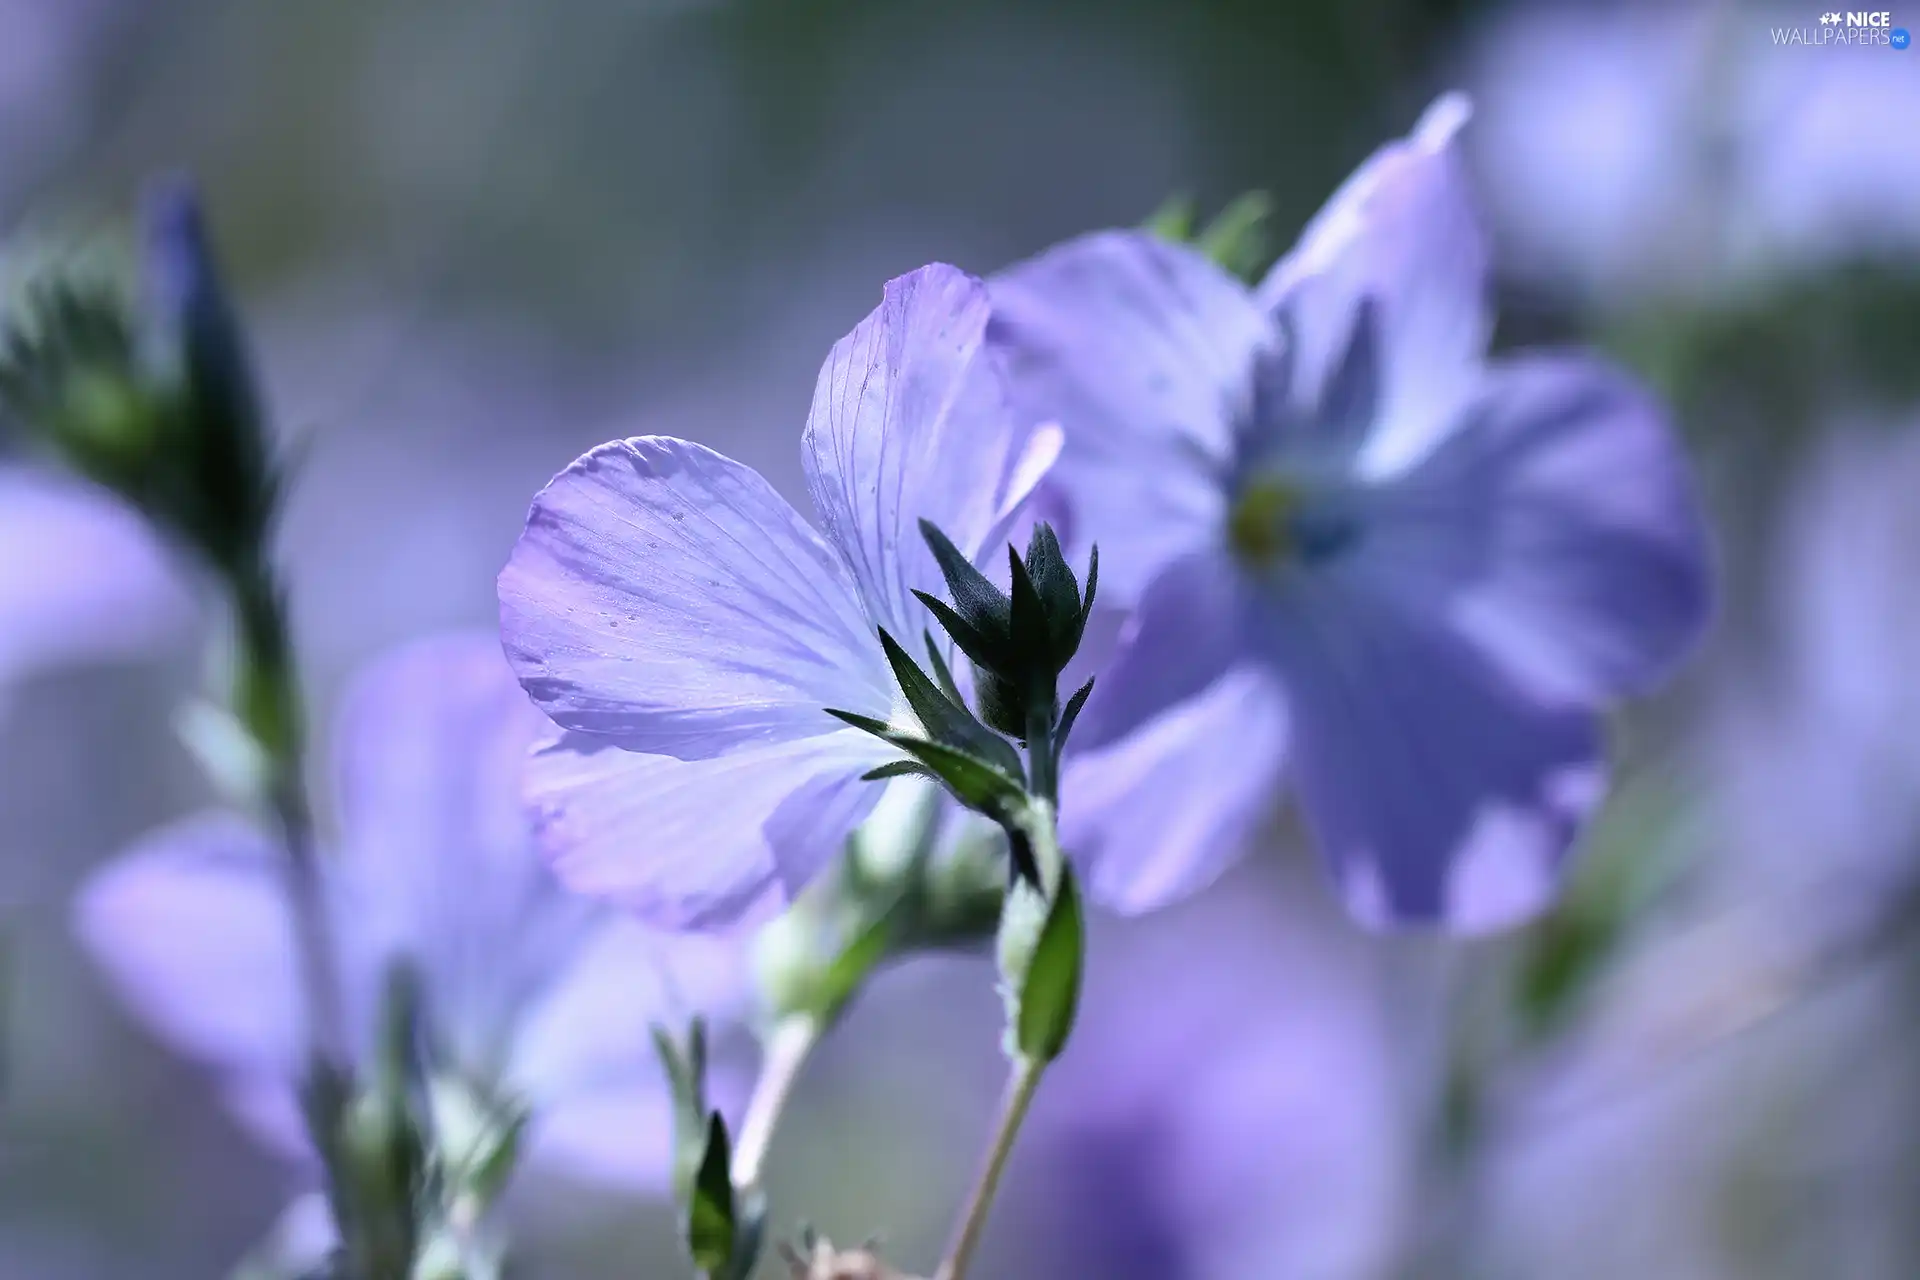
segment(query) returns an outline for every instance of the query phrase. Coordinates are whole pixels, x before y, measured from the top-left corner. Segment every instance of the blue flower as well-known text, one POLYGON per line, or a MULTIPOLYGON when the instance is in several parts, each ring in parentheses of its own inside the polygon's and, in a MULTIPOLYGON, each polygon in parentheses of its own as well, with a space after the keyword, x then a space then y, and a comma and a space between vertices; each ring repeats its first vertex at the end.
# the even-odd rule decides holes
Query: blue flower
POLYGON ((1249 291, 1196 253, 1144 233, 1099 233, 1058 247, 994 280, 994 342, 1006 355, 1019 407, 1063 426, 1068 444, 1056 472, 1076 536, 1101 544, 1104 596, 1135 611, 1075 735, 1083 754, 1064 782, 1067 845, 1088 858, 1092 893, 1123 910, 1148 910, 1203 886, 1240 855, 1288 776, 1348 908, 1367 925, 1427 924, 1471 931, 1505 927, 1550 902, 1566 850, 1605 791, 1599 712, 1617 697, 1654 688, 1696 641, 1709 614, 1710 578, 1703 529, 1687 470, 1658 405, 1632 380, 1590 354, 1529 352, 1489 361, 1488 252, 1455 146, 1468 107, 1454 96, 1435 103, 1409 139, 1386 146, 1353 175, 1257 289, 1249 291))
MULTIPOLYGON (((364 1061, 374 1050, 382 985, 395 962, 410 962, 420 975, 434 1086, 457 1085, 483 1104, 530 1108, 530 1158, 580 1176, 658 1191, 668 1185, 673 1108, 648 1035, 649 1021, 742 1012, 747 996, 746 958, 733 940, 665 937, 564 891, 536 854, 519 797, 519 775, 541 720, 517 687, 489 636, 420 641, 370 669, 352 697, 340 736, 341 847, 322 862, 334 954, 355 1051, 364 1061)), ((75 921, 78 937, 135 1016, 169 1044, 215 1071, 230 1105, 266 1142, 292 1157, 311 1156, 296 1096, 308 1042, 281 856, 263 835, 236 818, 210 814, 163 830, 93 876, 78 896, 75 921)))
POLYGON ((942 591, 942 577, 917 527, 930 519, 970 555, 999 546, 1018 507, 1058 450, 1057 431, 1017 429, 984 337, 989 309, 983 285, 950 267, 931 266, 888 284, 881 306, 834 347, 820 375, 802 440, 816 529, 751 469, 697 444, 660 435, 613 442, 587 453, 541 492, 499 583, 503 642, 526 690, 565 733, 535 756, 531 782, 548 851, 570 882, 670 928, 738 921, 785 897, 823 867, 881 792, 861 776, 900 753, 826 713, 828 707, 903 725, 909 715, 877 634, 881 627, 917 650, 932 621, 911 590, 942 591))

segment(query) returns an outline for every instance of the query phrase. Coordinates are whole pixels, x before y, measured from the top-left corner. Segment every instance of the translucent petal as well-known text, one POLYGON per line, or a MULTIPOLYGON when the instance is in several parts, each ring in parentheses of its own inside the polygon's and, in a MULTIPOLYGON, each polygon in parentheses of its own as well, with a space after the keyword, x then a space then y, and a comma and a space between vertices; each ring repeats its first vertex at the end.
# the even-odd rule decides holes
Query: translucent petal
POLYGON ((927 617, 910 590, 941 591, 943 580, 920 534, 918 520, 930 520, 971 557, 1004 521, 1010 501, 1036 484, 1057 442, 1035 432, 1036 420, 1015 421, 998 366, 984 344, 989 308, 984 285, 953 267, 934 264, 888 283, 880 306, 834 347, 820 373, 803 440, 803 460, 822 527, 850 570, 875 622, 902 637, 917 637, 927 617))
POLYGON ((526 529, 500 579, 503 641, 521 682, 548 716, 569 729, 618 735, 631 748, 695 759, 755 744, 788 742, 834 731, 838 724, 821 709, 835 707, 886 718, 892 705, 890 673, 849 574, 832 549, 755 471, 701 446, 665 437, 644 437, 602 445, 581 458, 537 496, 526 529))
POLYGON ((672 929, 722 927, 768 912, 837 853, 846 834, 878 797, 880 786, 858 782, 860 773, 897 754, 877 739, 855 729, 818 738, 746 750, 710 760, 683 761, 631 752, 598 735, 566 734, 540 748, 530 764, 527 783, 541 845, 561 880, 578 893, 611 900, 649 923, 672 929))
POLYGON ((1244 287, 1199 254, 1144 232, 1104 232, 1067 242, 997 275, 991 283, 994 309, 991 340, 1005 357, 1016 406, 1028 418, 1059 422, 1067 441, 1053 479, 1067 497, 1077 548, 1097 540, 1103 548, 1103 587, 1117 603, 1131 603, 1168 560, 1189 550, 1219 524, 1224 506, 1221 480, 1231 449, 1233 424, 1248 408, 1255 353, 1275 340, 1270 326, 1244 287))
POLYGON ((1284 319, 1293 343, 1293 395, 1304 406, 1317 404, 1347 347, 1363 304, 1376 309, 1380 327, 1379 370, 1381 381, 1376 410, 1364 437, 1346 441, 1368 475, 1392 474, 1417 460, 1454 425, 1475 390, 1493 319, 1485 296, 1490 254, 1455 138, 1471 113, 1466 99, 1451 94, 1433 103, 1409 137, 1383 147, 1355 172, 1310 223, 1296 247, 1274 267, 1258 290, 1261 303, 1284 319))
POLYGON ((1286 701, 1269 674, 1258 666, 1241 666, 1110 748, 1071 756, 1062 783, 1062 836, 1066 847, 1084 867, 1090 899, 1126 915, 1155 910, 1205 888, 1244 855, 1254 834, 1278 812, 1288 732, 1286 701))

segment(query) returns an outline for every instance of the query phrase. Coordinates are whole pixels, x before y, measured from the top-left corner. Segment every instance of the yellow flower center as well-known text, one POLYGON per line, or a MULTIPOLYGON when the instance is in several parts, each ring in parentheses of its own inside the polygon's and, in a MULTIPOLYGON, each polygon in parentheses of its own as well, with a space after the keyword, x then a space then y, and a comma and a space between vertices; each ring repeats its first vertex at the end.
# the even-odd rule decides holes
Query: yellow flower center
POLYGON ((1249 563, 1263 567, 1281 563, 1297 553, 1294 523, 1300 509, 1302 496, 1299 489, 1281 478, 1269 476, 1252 481, 1241 490, 1230 510, 1228 520, 1229 540, 1235 551, 1249 563))

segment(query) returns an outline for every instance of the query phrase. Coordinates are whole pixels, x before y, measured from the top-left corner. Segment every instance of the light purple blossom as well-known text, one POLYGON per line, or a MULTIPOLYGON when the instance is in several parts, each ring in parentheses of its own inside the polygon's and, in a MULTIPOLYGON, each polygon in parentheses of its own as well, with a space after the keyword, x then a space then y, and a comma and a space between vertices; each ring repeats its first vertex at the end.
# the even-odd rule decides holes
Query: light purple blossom
POLYGON ((816 529, 752 470, 698 444, 659 435, 614 442, 587 453, 536 497, 525 532, 500 578, 503 642, 525 688, 565 733, 536 756, 531 780, 544 842, 569 882, 673 927, 736 919, 802 884, 828 860, 880 795, 861 775, 900 753, 825 713, 829 707, 894 722, 907 714, 876 633, 883 627, 916 652, 932 623, 910 589, 944 590, 916 523, 928 518, 969 554, 997 548, 1016 511, 1059 447, 1056 431, 1017 428, 984 338, 989 309, 983 285, 953 268, 934 265, 889 283, 881 306, 834 347, 820 374, 802 442, 816 529))
MULTIPOLYGON (((370 668, 352 696, 339 737, 340 848, 322 864, 350 1036, 359 1054, 371 1052, 383 982, 395 961, 411 961, 421 976, 434 1073, 488 1099, 531 1107, 531 1156, 585 1177, 656 1189, 666 1184, 671 1148, 671 1104, 648 1036, 650 1020, 673 1024, 696 1012, 737 1013, 747 991, 743 958, 734 942, 717 938, 668 939, 561 890, 535 852, 519 797, 519 775, 541 720, 514 682, 490 636, 472 635, 418 642, 370 668)), ((304 1011, 279 851, 249 825, 225 816, 202 816, 163 831, 89 880, 75 906, 78 936, 132 1012, 166 1042, 217 1072, 227 1101, 264 1140, 290 1155, 308 1151, 293 1084, 306 1071, 304 1011)))
POLYGON ((78 482, 0 464, 0 700, 7 685, 55 662, 127 656, 149 650, 184 622, 189 610, 187 593, 157 539, 134 513, 103 492, 78 482))
POLYGON ((1142 233, 1099 233, 1058 247, 994 280, 995 343, 1007 353, 1017 401, 1030 417, 1060 421, 1068 444, 1055 474, 1072 508, 1075 535, 1102 545, 1104 595, 1136 611, 1075 735, 1083 753, 1064 780, 1067 847, 1088 857, 1094 895, 1124 910, 1147 910, 1204 885, 1240 854, 1288 777, 1351 913, 1374 928, 1412 922, 1483 931, 1519 921, 1551 900, 1564 853, 1605 789, 1598 711, 1614 698, 1656 686, 1694 642, 1709 611, 1705 539, 1686 469, 1659 408, 1635 382, 1587 353, 1527 353, 1489 361, 1488 252, 1455 150, 1467 104, 1451 96, 1434 104, 1411 137, 1383 148, 1348 181, 1256 290, 1249 291, 1195 252, 1142 233))

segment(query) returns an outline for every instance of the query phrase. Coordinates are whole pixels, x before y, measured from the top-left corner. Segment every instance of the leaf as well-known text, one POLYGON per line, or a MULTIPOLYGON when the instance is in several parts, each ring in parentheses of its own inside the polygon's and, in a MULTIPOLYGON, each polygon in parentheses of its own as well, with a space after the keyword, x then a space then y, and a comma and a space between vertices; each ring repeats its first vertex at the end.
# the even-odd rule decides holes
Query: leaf
MULTIPOLYGON (((902 692, 931 739, 990 763, 1005 773, 1022 776, 1018 754, 1004 738, 979 722, 972 712, 946 695, 883 627, 878 634, 902 692)), ((887 732, 879 735, 893 740, 887 732)))
MULTIPOLYGON (((903 734, 887 736, 888 741, 908 752, 925 765, 962 803, 979 812, 995 818, 1013 811, 1026 797, 1024 782, 1017 772, 1010 773, 993 763, 956 748, 903 734)), ((1013 748, 995 735, 1011 756, 1013 748)), ((1019 764, 1014 756, 1015 770, 1019 764)))
POLYGON ((927 777, 939 782, 937 775, 932 774, 926 766, 915 760, 899 760, 878 766, 862 775, 860 781, 878 781, 907 776, 927 777))
POLYGON ((954 704, 965 706, 965 700, 949 667, 931 633, 923 633, 928 659, 936 680, 942 690, 954 704))
POLYGON ((884 913, 837 954, 822 977, 816 992, 816 1007, 825 1015, 830 1016, 841 1012, 871 972, 888 956, 894 936, 895 920, 884 913))
POLYGON ((986 634, 993 634, 1005 631, 1009 607, 1007 598, 938 527, 922 518, 919 523, 922 535, 942 572, 956 612, 972 627, 986 634))
POLYGON ((1043 604, 1051 628, 1058 634, 1066 634, 1081 612, 1081 596, 1078 582, 1064 555, 1055 532, 1048 522, 1035 523, 1026 555, 1026 566, 1043 604))
POLYGON ((1273 211, 1271 198, 1265 191, 1253 190, 1238 196, 1216 215, 1194 239, 1194 246, 1226 271, 1249 282, 1258 276, 1272 259, 1268 226, 1273 211))
POLYGON ((922 603, 965 655, 976 664, 990 670, 1005 669, 1011 658, 1011 647, 1006 636, 986 632, 976 628, 944 601, 933 595, 916 589, 912 592, 922 603))
POLYGON ((673 1104, 674 1124, 673 1182, 676 1194, 684 1203, 690 1201, 696 1176, 706 1154, 704 1149, 707 1106, 705 1091, 706 1047, 703 1021, 697 1018, 691 1023, 684 1047, 658 1022, 650 1027, 655 1049, 666 1075, 673 1104))
POLYGON ((1036 1062, 1051 1063, 1065 1048, 1076 1018, 1080 992, 1084 947, 1084 927, 1075 880, 1070 867, 1062 867, 1058 886, 1020 990, 1016 1042, 1021 1054, 1036 1062))
POLYGON ((684 1231, 686 1244, 692 1261, 703 1272, 717 1272, 731 1263, 734 1256, 736 1227, 730 1169, 730 1143, 724 1120, 716 1110, 708 1118, 705 1148, 685 1211, 684 1231))
POLYGON ((1174 243, 1188 243, 1193 239, 1196 211, 1193 199, 1184 193, 1175 193, 1167 198, 1141 225, 1142 229, 1174 243))
POLYGON ((884 738, 894 731, 887 722, 860 714, 834 708, 824 708, 825 713, 866 732, 884 738))
POLYGON ((1027 565, 1015 549, 1009 544, 1008 555, 1012 587, 1010 628, 1014 646, 1022 657, 1050 652, 1046 607, 1027 565))
POLYGON ((1055 732, 1054 739, 1056 758, 1063 757, 1068 739, 1076 721, 1090 694, 1096 680, 1091 676, 1071 697, 1065 707, 1055 732))
POLYGON ((1095 603, 1099 570, 1099 555, 1097 543, 1090 547, 1088 574, 1081 609, 1081 625, 1083 629, 1095 603))

